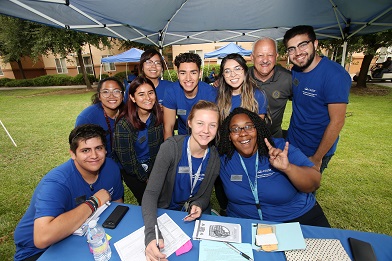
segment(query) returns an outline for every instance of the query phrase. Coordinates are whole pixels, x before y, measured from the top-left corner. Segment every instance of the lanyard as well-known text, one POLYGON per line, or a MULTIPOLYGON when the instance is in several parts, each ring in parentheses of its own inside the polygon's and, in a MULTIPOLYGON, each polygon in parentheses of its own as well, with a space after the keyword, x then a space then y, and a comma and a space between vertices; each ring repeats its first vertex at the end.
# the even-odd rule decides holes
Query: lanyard
POLYGON ((258 212, 260 219, 263 220, 262 216, 261 207, 259 201, 257 185, 257 176, 259 161, 258 150, 256 154, 255 167, 255 179, 254 183, 251 182, 247 169, 242 158, 240 154, 238 154, 242 167, 246 174, 247 175, 249 184, 253 195, 255 200, 255 202, 258 212))
POLYGON ((209 150, 209 148, 206 149, 204 155, 200 164, 196 172, 192 183, 192 164, 190 148, 190 141, 191 137, 189 137, 187 144, 187 154, 189 170, 190 180, 191 187, 190 196, 191 198, 193 195, 193 191, 196 185, 200 175, 202 165, 205 158, 209 150))

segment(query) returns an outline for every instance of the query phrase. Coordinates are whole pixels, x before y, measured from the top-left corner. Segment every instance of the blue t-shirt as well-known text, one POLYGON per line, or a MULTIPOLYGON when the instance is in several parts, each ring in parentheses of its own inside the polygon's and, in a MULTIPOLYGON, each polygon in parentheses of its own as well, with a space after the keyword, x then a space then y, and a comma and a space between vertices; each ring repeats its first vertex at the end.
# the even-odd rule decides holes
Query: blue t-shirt
POLYGON ((142 130, 138 131, 137 141, 136 139, 134 146, 138 161, 142 163, 150 158, 149 148, 148 143, 148 126, 150 125, 151 121, 151 113, 150 115, 146 122, 146 127, 142 130))
POLYGON ((124 194, 124 190, 119 169, 117 165, 112 159, 107 158, 101 169, 97 180, 93 185, 93 191, 89 184, 83 179, 80 173, 77 169, 72 159, 53 169, 44 176, 34 191, 29 207, 17 226, 14 233, 14 239, 16 246, 15 260, 22 260, 41 252, 45 251, 45 249, 39 249, 34 246, 33 234, 34 226, 34 220, 38 218, 47 216, 56 217, 73 209, 104 187, 110 193, 112 200, 118 200, 122 198, 124 194))
MULTIPOLYGON (((259 89, 255 88, 255 94, 254 92, 255 99, 258 103, 258 114, 267 114, 267 106, 268 106, 266 97, 265 96, 259 89)), ((233 95, 232 98, 232 104, 230 112, 232 112, 235 108, 240 107, 241 107, 241 94, 237 95, 233 95)))
MULTIPOLYGON (((159 82, 157 87, 155 87, 156 92, 157 96, 157 101, 158 99, 159 104, 162 104, 166 87, 171 85, 172 83, 171 81, 163 80, 159 79, 159 82)), ((124 103, 128 103, 127 102, 129 98, 129 92, 130 84, 127 84, 124 96, 124 103)))
MULTIPOLYGON (((106 120, 104 115, 104 111, 101 102, 94 104, 86 108, 77 116, 75 124, 75 127, 85 124, 95 124, 101 126, 107 133, 106 138, 106 142, 105 146, 107 153, 107 157, 111 158, 112 156, 112 148, 110 132, 108 131, 109 127, 106 120)), ((115 120, 109 117, 108 116, 111 132, 114 135, 115 120)))
MULTIPOLYGON (((183 203, 189 199, 191 190, 191 182, 189 172, 189 167, 187 153, 187 145, 189 138, 189 136, 184 139, 181 158, 177 166, 177 170, 171 202, 169 208, 175 210, 181 210, 183 203), (181 203, 181 205, 178 204, 181 203)), ((210 153, 208 152, 204 160, 201 158, 196 158, 191 155, 192 167, 192 182, 199 167, 201 163, 202 164, 199 177, 193 190, 193 196, 197 193, 201 183, 204 179, 210 153)))
MULTIPOLYGON (((315 205, 315 198, 313 194, 300 192, 295 188, 286 175, 273 167, 269 162, 268 157, 263 157, 259 162, 257 173, 257 187, 259 200, 263 217, 263 220, 279 222, 287 221, 301 216, 310 210, 315 205)), ((222 180, 223 186, 228 199, 227 216, 255 219, 260 219, 255 203, 255 199, 251 190, 247 175, 242 166, 238 152, 236 150, 231 159, 226 163, 226 156, 221 156, 220 176, 222 180)), ((290 145, 288 155, 290 163, 300 166, 305 166, 312 167, 314 164, 298 149, 290 145)), ((255 169, 256 153, 248 158, 243 158, 243 160, 248 172, 250 181, 254 184, 255 180, 255 169)), ((284 139, 273 139, 277 148, 284 149, 285 143, 284 139)))
POLYGON ((199 81, 198 85, 198 89, 197 93, 195 97, 190 99, 185 96, 183 89, 178 81, 175 82, 167 88, 166 88, 164 97, 163 106, 167 108, 175 110, 178 118, 178 135, 184 135, 188 134, 187 127, 187 119, 192 108, 199 100, 204 100, 214 102, 216 101, 217 91, 214 87, 204 82, 199 81))
MULTIPOLYGON (((315 153, 320 143, 326 128, 330 121, 328 110, 328 104, 337 103, 348 103, 349 92, 351 85, 351 77, 340 64, 332 61, 325 57, 323 57, 317 66, 309 72, 304 73, 294 67, 292 71, 293 102, 292 103, 293 111, 290 122, 287 139, 293 145, 301 149, 304 154, 309 157, 315 153)), ((333 145, 326 155, 331 155, 335 152, 338 141, 338 137, 333 145)))

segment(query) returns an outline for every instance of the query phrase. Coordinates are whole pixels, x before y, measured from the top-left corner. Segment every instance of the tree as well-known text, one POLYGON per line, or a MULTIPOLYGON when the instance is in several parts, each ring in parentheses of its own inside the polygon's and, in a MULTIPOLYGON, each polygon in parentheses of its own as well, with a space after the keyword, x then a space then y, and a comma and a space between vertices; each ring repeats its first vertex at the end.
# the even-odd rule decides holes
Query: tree
POLYGON ((72 53, 77 53, 78 61, 82 71, 87 88, 88 89, 92 89, 91 84, 87 76, 83 60, 82 53, 83 46, 89 44, 101 50, 105 47, 110 47, 111 41, 108 37, 99 35, 89 34, 77 31, 60 28, 51 27, 43 25, 35 29, 35 43, 32 49, 32 56, 37 57, 40 55, 56 54, 65 57, 72 53))
POLYGON ((366 88, 366 79, 370 64, 378 49, 382 47, 388 47, 392 45, 392 30, 387 30, 387 31, 371 34, 354 37, 350 42, 353 43, 352 49, 358 52, 363 52, 365 55, 362 62, 359 75, 357 81, 357 87, 366 88))
POLYGON ((29 33, 34 30, 41 25, 19 19, 0 15, 0 54, 2 57, 4 63, 17 62, 19 70, 21 74, 24 79, 26 78, 21 61, 24 56, 30 56, 35 41, 34 34, 29 33))

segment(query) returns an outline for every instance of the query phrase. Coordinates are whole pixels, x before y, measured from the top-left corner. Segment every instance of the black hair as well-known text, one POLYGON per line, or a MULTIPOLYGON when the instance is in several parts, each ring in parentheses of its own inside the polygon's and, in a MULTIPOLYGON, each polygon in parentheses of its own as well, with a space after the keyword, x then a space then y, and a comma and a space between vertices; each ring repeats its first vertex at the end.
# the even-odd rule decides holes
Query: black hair
MULTIPOLYGON (((155 115, 157 119, 154 126, 158 126, 163 123, 163 114, 159 105, 158 99, 154 85, 151 80, 146 77, 138 76, 131 83, 129 89, 129 95, 135 98, 135 93, 137 89, 140 85, 146 84, 150 85, 155 94, 156 99, 151 112, 155 115)), ((138 108, 137 103, 133 102, 131 98, 129 98, 123 110, 116 119, 116 124, 124 116, 132 125, 132 126, 138 130, 142 130, 146 127, 146 123, 140 120, 137 112, 138 108)))
POLYGON ((138 71, 139 69, 139 74, 142 74, 144 77, 143 65, 146 61, 152 58, 153 56, 158 55, 159 57, 159 59, 162 65, 162 71, 163 73, 164 69, 165 62, 163 57, 157 49, 151 48, 152 49, 145 50, 142 54, 139 62, 139 66, 138 71))
POLYGON ((197 66, 200 71, 202 61, 199 55, 194 53, 182 53, 178 55, 177 55, 174 62, 177 69, 178 69, 181 63, 196 63, 197 66))
POLYGON ((258 114, 241 107, 235 108, 223 122, 220 128, 219 133, 218 151, 220 155, 226 155, 226 160, 230 160, 236 150, 230 138, 230 124, 232 119, 235 115, 242 114, 246 114, 254 124, 257 132, 257 144, 260 160, 262 156, 269 157, 269 152, 267 147, 264 141, 264 138, 267 138, 269 142, 272 146, 276 146, 275 145, 272 139, 271 133, 264 120, 262 120, 258 114))
POLYGON ((316 35, 312 26, 306 25, 298 25, 288 30, 285 34, 283 40, 284 45, 287 47, 287 42, 295 36, 304 34, 308 35, 309 38, 313 43, 316 39, 316 35))
MULTIPOLYGON (((103 83, 107 82, 108 81, 115 81, 121 89, 122 93, 123 91, 123 96, 125 92, 125 88, 123 84, 118 78, 114 77, 108 77, 99 81, 97 88, 96 93, 93 94, 91 98, 92 104, 96 104, 100 102, 99 97, 100 91, 102 87, 103 83)), ((122 102, 120 106, 124 105, 123 104, 122 102)))
POLYGON ((74 153, 76 154, 76 151, 79 145, 79 141, 84 141, 93 138, 100 138, 103 144, 104 147, 106 143, 106 132, 101 126, 94 124, 84 124, 76 127, 72 130, 69 136, 69 140, 70 150, 74 153))

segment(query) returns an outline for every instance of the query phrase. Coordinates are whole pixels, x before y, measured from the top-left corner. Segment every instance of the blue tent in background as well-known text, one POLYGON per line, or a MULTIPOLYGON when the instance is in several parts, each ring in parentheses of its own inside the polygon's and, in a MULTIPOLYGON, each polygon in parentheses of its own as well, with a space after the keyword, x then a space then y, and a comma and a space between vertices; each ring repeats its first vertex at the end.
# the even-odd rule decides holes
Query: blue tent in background
MULTIPOLYGON (((128 70, 127 67, 127 63, 130 62, 139 62, 142 54, 145 51, 135 48, 133 48, 129 50, 124 52, 117 55, 109 56, 101 59, 100 74, 99 80, 100 78, 101 80, 102 68, 103 63, 107 63, 124 62, 126 63, 126 75, 128 70)), ((128 74, 127 77, 128 79, 128 74)))
POLYGON ((204 54, 204 58, 215 58, 213 57, 223 58, 229 54, 233 53, 237 53, 243 56, 250 56, 252 52, 251 50, 246 50, 243 48, 233 43, 229 43, 229 44, 222 47, 212 52, 204 54))
POLYGON ((133 48, 129 50, 120 54, 107 57, 101 59, 101 63, 105 63, 124 62, 139 62, 140 60, 141 54, 145 51, 135 48, 133 48))

